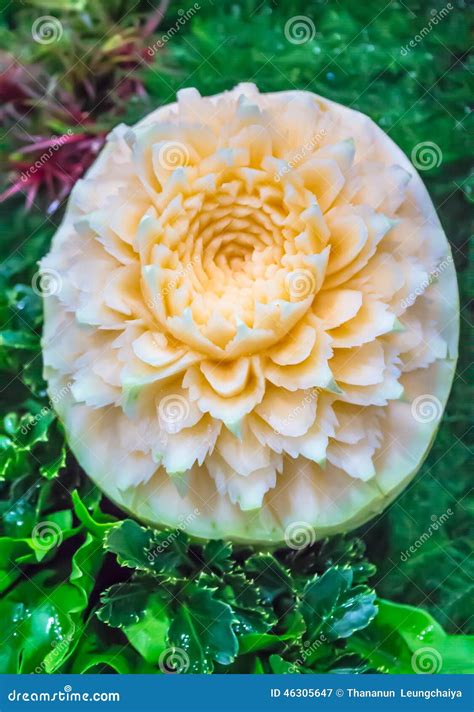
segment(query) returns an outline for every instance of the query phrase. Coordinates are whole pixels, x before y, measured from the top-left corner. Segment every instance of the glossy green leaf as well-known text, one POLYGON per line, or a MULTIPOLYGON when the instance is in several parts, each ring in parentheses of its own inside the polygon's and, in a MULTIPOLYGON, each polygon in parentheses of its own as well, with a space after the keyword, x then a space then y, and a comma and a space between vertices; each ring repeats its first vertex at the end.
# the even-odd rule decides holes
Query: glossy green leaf
POLYGON ((113 627, 122 628, 138 622, 144 617, 150 593, 149 589, 139 582, 126 582, 115 584, 101 594, 101 608, 98 610, 97 615, 101 621, 113 627))
POLYGON ((353 572, 351 568, 330 567, 322 576, 317 576, 306 584, 303 594, 302 603, 302 613, 305 620, 310 639, 316 639, 322 632, 332 639, 347 638, 355 631, 365 628, 376 615, 377 609, 374 604, 375 598, 375 593, 363 585, 352 587, 353 581, 353 572))
POLYGON ((278 561, 272 554, 263 552, 252 555, 247 561, 245 568, 248 575, 252 577, 261 592, 262 598, 268 603, 273 603, 280 595, 285 594, 292 595, 294 590, 294 585, 289 573, 278 561))
POLYGON ((384 600, 378 601, 379 614, 367 630, 351 638, 348 642, 349 648, 367 660, 373 668, 381 672, 397 674, 452 673, 474 673, 474 636, 464 636, 448 635, 429 613, 424 610, 384 600))
POLYGON ((158 592, 154 592, 149 596, 147 604, 143 617, 138 622, 125 626, 123 630, 129 641, 140 654, 146 662, 152 665, 158 665, 162 653, 168 648, 168 633, 171 621, 169 605, 163 599, 158 592))
POLYGON ((148 674, 154 671, 140 656, 121 634, 114 635, 114 630, 106 627, 93 615, 89 620, 80 639, 73 658, 67 663, 66 672, 74 674, 102 674, 111 672, 119 674, 135 674, 139 673, 148 674))
POLYGON ((113 527, 116 522, 115 518, 109 515, 104 515, 100 510, 97 503, 93 504, 91 513, 77 490, 74 490, 71 496, 74 511, 79 520, 90 533, 102 541, 109 530, 113 527))
POLYGON ((215 599, 211 591, 190 585, 183 593, 184 599, 179 605, 173 618, 169 631, 169 640, 171 645, 184 650, 189 659, 189 673, 212 673, 214 660, 223 665, 229 665, 234 659, 238 651, 238 641, 232 627, 234 617, 230 606, 215 599))
POLYGON ((186 563, 188 540, 185 534, 179 530, 175 530, 159 532, 142 527, 132 520, 123 520, 106 533, 106 548, 111 552, 117 555, 117 559, 121 565, 160 575, 169 576, 177 575, 179 566, 186 563))

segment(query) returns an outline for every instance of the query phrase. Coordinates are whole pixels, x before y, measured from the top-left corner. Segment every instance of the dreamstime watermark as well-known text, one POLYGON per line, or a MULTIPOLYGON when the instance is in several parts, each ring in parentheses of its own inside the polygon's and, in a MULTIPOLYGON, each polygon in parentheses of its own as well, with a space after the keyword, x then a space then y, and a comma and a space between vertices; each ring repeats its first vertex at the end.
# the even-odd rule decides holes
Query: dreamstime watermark
POLYGON ((405 309, 413 305, 417 297, 422 295, 429 286, 438 279, 439 276, 445 271, 448 266, 452 264, 453 260, 452 256, 448 255, 445 259, 443 259, 433 271, 421 282, 417 288, 401 301, 401 307, 405 309))
POLYGON ((189 414, 190 408, 188 400, 184 397, 178 394, 171 394, 161 399, 158 405, 158 416, 161 427, 168 433, 177 433, 181 428, 183 423, 189 414))
POLYGON ((177 538, 181 532, 187 531, 189 526, 201 513, 199 509, 195 508, 192 512, 182 519, 173 531, 158 545, 149 551, 147 553, 147 559, 152 563, 157 557, 165 552, 177 538))
POLYGON ((188 165, 190 158, 189 151, 186 145, 179 141, 166 141, 161 147, 158 153, 158 163, 166 170, 172 171, 180 167, 184 167, 188 165))
POLYGON ((67 142, 67 138, 73 135, 73 131, 69 128, 66 133, 59 136, 52 136, 48 150, 43 153, 33 164, 28 167, 28 169, 20 174, 20 180, 23 182, 27 182, 31 176, 35 174, 38 170, 46 164, 54 154, 57 151, 67 142))
POLYGON ((442 658, 439 652, 434 647, 422 647, 414 652, 411 659, 411 664, 412 668, 416 674, 435 674, 440 672, 442 667, 442 658))
POLYGON ((279 183, 283 176, 287 174, 296 167, 317 147, 320 142, 328 133, 326 129, 322 129, 313 136, 313 137, 299 148, 286 163, 287 164, 274 175, 274 181, 279 183))
POLYGON ((315 26, 313 21, 310 17, 303 15, 298 15, 290 18, 285 24, 284 31, 284 35, 287 41, 296 45, 304 44, 314 39, 316 32, 315 26))
POLYGON ((313 545, 316 540, 316 533, 314 527, 306 521, 296 521, 287 526, 285 530, 285 542, 288 547, 295 550, 300 550, 313 545))
POLYGON ((36 19, 33 23, 31 31, 33 40, 39 44, 48 45, 60 40, 63 34, 63 26, 59 19, 50 15, 45 15, 36 19))
POLYGON ((186 673, 190 665, 190 657, 184 649, 177 647, 171 647, 164 650, 159 657, 159 667, 162 673, 169 674, 177 674, 186 673))
POLYGON ((288 673, 294 674, 299 672, 299 668, 303 666, 306 660, 312 656, 318 649, 328 641, 327 637, 323 634, 320 634, 315 641, 312 642, 306 641, 300 649, 299 656, 292 664, 288 669, 288 673))
POLYGON ((411 414, 415 421, 422 424, 432 423, 440 418, 442 414, 442 407, 441 403, 437 397, 431 394, 422 394, 414 399, 411 405, 411 414))
POLYGON ((36 549, 47 552, 54 548, 58 548, 61 544, 63 540, 62 530, 58 524, 52 521, 42 521, 35 525, 32 532, 31 539, 36 549))
POLYGON ((170 39, 171 39, 180 32, 183 26, 191 19, 192 19, 201 8, 200 4, 196 2, 193 6, 186 11, 180 8, 178 11, 179 16, 174 25, 165 33, 152 45, 147 48, 147 52, 150 57, 153 57, 159 49, 163 49, 170 39))
POLYGON ((37 295, 43 298, 59 294, 62 288, 62 279, 60 275, 56 270, 49 268, 41 267, 34 275, 32 279, 32 289, 37 295))
POLYGON ((299 405, 295 406, 284 419, 280 422, 278 426, 272 426, 275 433, 280 435, 284 434, 285 426, 292 423, 296 420, 298 420, 301 414, 318 396, 322 389, 319 386, 311 389, 306 390, 304 395, 299 405))
POLYGON ((303 300, 313 294, 316 288, 316 280, 312 272, 307 269, 296 269, 285 276, 285 285, 290 297, 297 300, 303 300))
MULTIPOLYGON (((46 657, 50 658, 50 667, 54 667, 55 663, 59 663, 67 652, 72 641, 73 643, 74 635, 70 633, 60 640, 53 640, 51 644, 52 652, 46 657)), ((48 672, 48 665, 44 659, 41 664, 34 669, 34 674, 44 674, 48 672)))
POLYGON ((429 35, 433 29, 435 27, 455 8, 450 2, 438 11, 436 10, 432 10, 433 17, 428 22, 410 41, 407 45, 401 47, 400 52, 401 56, 407 56, 409 52, 413 49, 429 35))
POLYGON ((437 515, 431 515, 432 522, 427 529, 420 536, 408 549, 401 553, 400 558, 401 562, 405 562, 423 546, 426 542, 430 540, 434 533, 438 531, 449 519, 453 514, 452 508, 448 508, 445 512, 438 517, 437 515))
POLYGON ((435 143, 431 141, 423 141, 414 146, 411 153, 411 160, 414 167, 418 170, 424 171, 439 167, 442 163, 443 155, 440 147, 435 143))
POLYGON ((58 404, 70 391, 74 383, 69 382, 58 391, 52 395, 49 401, 49 404, 42 407, 40 411, 33 416, 26 422, 22 424, 20 431, 22 435, 27 435, 30 430, 34 427, 46 416, 54 409, 54 405, 58 404))
POLYGON ((7 697, 10 702, 64 702, 68 703, 81 702, 120 702, 120 692, 72 692, 72 685, 65 685, 63 689, 53 692, 48 691, 38 692, 34 691, 24 692, 14 689, 8 693, 7 697))

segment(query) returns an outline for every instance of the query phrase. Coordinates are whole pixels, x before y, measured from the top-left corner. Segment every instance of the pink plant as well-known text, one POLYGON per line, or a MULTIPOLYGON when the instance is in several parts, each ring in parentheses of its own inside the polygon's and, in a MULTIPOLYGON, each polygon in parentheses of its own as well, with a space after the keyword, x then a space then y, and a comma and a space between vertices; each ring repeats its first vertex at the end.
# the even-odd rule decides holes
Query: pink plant
MULTIPOLYGON (((122 112, 131 97, 146 98, 146 91, 137 70, 152 60, 144 45, 144 40, 154 32, 163 18, 170 0, 163 0, 142 26, 123 29, 116 33, 110 42, 100 47, 94 42, 94 52, 84 49, 85 62, 72 64, 65 74, 67 85, 57 84, 54 76, 35 64, 21 64, 6 53, 0 54, 0 121, 7 127, 19 144, 5 159, 11 183, 0 195, 0 204, 12 196, 24 193, 26 210, 31 208, 40 192, 47 195, 49 213, 54 212, 69 194, 75 183, 86 171, 103 145, 107 129, 116 123, 115 117, 122 112), (59 138, 45 135, 45 128, 59 126, 63 133, 59 138)), ((66 54, 60 61, 67 66, 66 54)))
POLYGON ((30 210, 41 187, 45 188, 48 200, 47 212, 53 213, 67 196, 77 180, 82 176, 94 159, 104 143, 105 132, 97 134, 89 135, 87 133, 67 134, 58 138, 37 138, 34 142, 24 147, 21 151, 22 155, 36 154, 35 160, 11 160, 11 166, 16 174, 13 183, 0 196, 0 203, 19 193, 25 193, 25 208, 30 210))

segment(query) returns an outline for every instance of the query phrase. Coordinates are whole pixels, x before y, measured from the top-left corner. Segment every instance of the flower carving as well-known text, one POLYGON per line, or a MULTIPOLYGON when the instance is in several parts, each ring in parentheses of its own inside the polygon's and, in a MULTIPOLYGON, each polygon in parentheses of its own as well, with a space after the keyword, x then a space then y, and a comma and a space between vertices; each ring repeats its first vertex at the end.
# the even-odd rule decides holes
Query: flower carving
POLYGON ((60 292, 45 297, 44 363, 51 394, 73 384, 56 405, 77 460, 112 500, 141 519, 159 526, 184 526, 194 536, 281 543, 292 522, 309 522, 318 537, 353 528, 381 510, 414 475, 429 447, 437 422, 412 418, 412 401, 426 393, 446 403, 456 358, 457 322, 456 280, 448 245, 425 188, 407 158, 376 125, 363 115, 307 92, 260 93, 253 85, 244 84, 210 99, 189 88, 179 93, 178 103, 158 109, 133 128, 117 126, 90 172, 74 188, 63 223, 41 268, 56 271, 62 280, 60 292))

